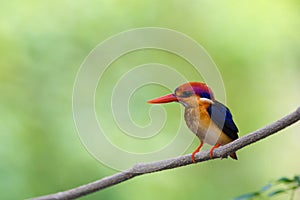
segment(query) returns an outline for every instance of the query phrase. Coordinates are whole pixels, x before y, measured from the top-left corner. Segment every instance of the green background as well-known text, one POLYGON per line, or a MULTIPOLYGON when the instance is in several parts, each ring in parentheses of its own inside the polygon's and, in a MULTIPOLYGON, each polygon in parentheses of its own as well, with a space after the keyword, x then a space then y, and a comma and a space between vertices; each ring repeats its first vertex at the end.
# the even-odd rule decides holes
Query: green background
MULTIPOLYGON (((205 48, 218 66, 225 85, 228 105, 240 130, 240 137, 269 123, 296 109, 300 101, 300 65, 300 4, 298 0, 261 1, 257 0, 251 1, 150 1, 35 1, 1 1, 0 6, 0 100, 0 193, 1 199, 22 199, 60 191, 84 184, 117 172, 101 164, 89 154, 80 141, 73 121, 72 108, 72 98, 73 84, 80 65, 91 50, 98 44, 114 34, 133 28, 153 26, 177 30, 193 38, 205 48)), ((297 124, 282 131, 278 134, 238 151, 239 161, 227 160, 217 160, 143 176, 82 198, 83 199, 141 199, 145 200, 160 199, 228 199, 246 193, 257 190, 268 182, 283 176, 292 176, 300 173, 299 146, 299 136, 300 126, 297 124)), ((171 56, 154 52, 149 54, 136 52, 138 59, 150 62, 154 53, 160 59, 175 63, 171 56)), ((144 112, 148 114, 149 105, 138 103, 132 110, 133 118, 140 119, 139 115, 144 112)), ((150 88, 151 93, 140 99, 144 102, 149 98, 165 94, 167 89, 156 91, 150 88)), ((165 108, 171 113, 171 121, 178 113, 177 106, 166 104, 165 108)), ((115 79, 127 69, 120 66, 120 71, 109 74, 115 79)), ((134 66, 134 53, 126 62, 126 66, 134 66)), ((186 153, 190 153, 199 142, 195 141, 186 153)), ((280 195, 275 199, 286 199, 288 195, 280 195)), ((148 118, 143 115, 144 121, 149 122, 148 118)), ((110 127, 115 124, 105 124, 110 127)), ((299 190, 296 196, 300 197, 299 190)))

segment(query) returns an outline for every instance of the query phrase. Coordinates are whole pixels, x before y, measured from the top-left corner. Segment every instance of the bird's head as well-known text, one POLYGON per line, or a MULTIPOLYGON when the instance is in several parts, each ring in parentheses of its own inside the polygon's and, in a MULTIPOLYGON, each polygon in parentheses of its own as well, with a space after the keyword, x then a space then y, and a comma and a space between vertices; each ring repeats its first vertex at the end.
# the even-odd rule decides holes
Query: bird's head
POLYGON ((213 104, 214 97, 212 92, 210 88, 204 83, 196 82, 188 82, 176 88, 173 94, 169 94, 152 100, 149 100, 148 103, 155 104, 174 102, 178 102, 182 104, 186 107, 194 107, 198 106, 202 104, 213 104))

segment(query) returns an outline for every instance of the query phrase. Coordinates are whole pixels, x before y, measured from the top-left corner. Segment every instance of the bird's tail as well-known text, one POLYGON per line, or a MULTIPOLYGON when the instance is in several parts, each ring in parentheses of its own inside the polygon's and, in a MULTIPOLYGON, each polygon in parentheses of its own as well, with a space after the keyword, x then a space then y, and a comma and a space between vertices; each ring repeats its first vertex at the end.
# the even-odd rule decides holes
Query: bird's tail
POLYGON ((232 159, 238 160, 236 153, 234 152, 235 153, 231 153, 230 156, 232 159))

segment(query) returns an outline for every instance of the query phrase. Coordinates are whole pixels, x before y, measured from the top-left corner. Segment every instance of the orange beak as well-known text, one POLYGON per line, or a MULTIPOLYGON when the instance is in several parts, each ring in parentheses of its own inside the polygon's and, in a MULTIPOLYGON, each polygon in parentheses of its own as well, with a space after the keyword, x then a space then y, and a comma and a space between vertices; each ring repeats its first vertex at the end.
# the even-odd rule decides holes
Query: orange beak
POLYGON ((147 101, 148 103, 153 104, 165 103, 174 102, 178 102, 178 101, 177 97, 173 94, 168 94, 170 95, 164 95, 166 96, 159 97, 155 99, 147 101))

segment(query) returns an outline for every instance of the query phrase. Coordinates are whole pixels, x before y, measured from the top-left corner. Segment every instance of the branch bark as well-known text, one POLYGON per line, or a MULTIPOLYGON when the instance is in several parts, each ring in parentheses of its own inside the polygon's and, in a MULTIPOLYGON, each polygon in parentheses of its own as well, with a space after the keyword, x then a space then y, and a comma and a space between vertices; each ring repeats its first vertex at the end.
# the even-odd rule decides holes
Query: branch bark
MULTIPOLYGON (((191 159, 191 155, 190 154, 181 156, 175 158, 148 163, 143 163, 134 165, 133 167, 126 170, 90 183, 72 189, 57 193, 34 198, 31 200, 60 200, 73 199, 92 193, 117 184, 141 175, 155 172, 179 167, 188 165, 193 163, 191 159)), ((300 107, 298 107, 297 110, 282 118, 281 119, 253 132, 241 137, 238 139, 228 144, 215 149, 213 159, 220 158, 225 158, 231 153, 271 135, 297 122, 300 118, 300 107)), ((211 159, 210 158, 209 151, 205 151, 196 154, 195 157, 196 162, 203 162, 211 159)))

